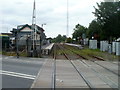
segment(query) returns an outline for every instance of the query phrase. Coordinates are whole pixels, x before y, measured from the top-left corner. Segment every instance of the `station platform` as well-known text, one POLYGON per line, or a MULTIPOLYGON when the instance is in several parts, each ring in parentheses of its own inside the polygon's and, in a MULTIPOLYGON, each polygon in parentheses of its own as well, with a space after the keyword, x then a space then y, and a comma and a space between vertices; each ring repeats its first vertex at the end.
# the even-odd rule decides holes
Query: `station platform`
POLYGON ((79 49, 83 49, 82 45, 75 44, 67 43, 63 43, 70 46, 78 47, 79 49))
POLYGON ((49 43, 51 44, 44 45, 41 47, 42 53, 43 54, 49 55, 54 45, 54 43, 49 43))

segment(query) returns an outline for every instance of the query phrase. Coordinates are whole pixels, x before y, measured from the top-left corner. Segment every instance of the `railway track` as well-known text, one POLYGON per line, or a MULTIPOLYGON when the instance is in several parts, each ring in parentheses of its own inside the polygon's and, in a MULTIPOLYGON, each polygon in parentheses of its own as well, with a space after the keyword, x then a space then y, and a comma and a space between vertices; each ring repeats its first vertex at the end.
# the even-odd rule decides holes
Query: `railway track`
MULTIPOLYGON (((52 60, 47 59, 44 65, 41 70, 41 75, 40 73, 34 85, 38 87, 47 87, 51 89, 52 90, 56 90, 60 88, 64 89, 69 88, 72 90, 84 89, 85 88, 89 90, 96 90, 101 89, 101 90, 105 88, 109 90, 117 90, 119 84, 118 81, 118 76, 106 69, 95 63, 95 61, 85 60, 83 56, 82 58, 80 55, 79 59, 73 60, 72 59, 70 55, 66 49, 63 45, 55 44, 53 50, 53 58, 52 60), (61 55, 63 55, 61 56, 67 59, 58 59, 58 56, 61 55), (60 55, 58 51, 59 49, 61 53, 60 55)), ((72 54, 72 55, 79 56, 78 55, 70 50, 68 51, 73 53, 72 54)), ((102 62, 103 61, 99 62, 97 63, 104 63, 104 61, 102 62)), ((113 69, 117 70, 116 67, 113 69)), ((116 65, 111 64, 114 66, 116 65)), ((108 64, 107 67, 109 66, 108 64)), ((112 68, 111 69, 112 71, 112 68)))
POLYGON ((69 60, 72 65, 77 72, 80 76, 81 78, 82 76, 82 78, 88 86, 90 89, 91 90, 97 90, 95 88, 87 79, 82 73, 82 72, 79 71, 76 66, 67 55, 65 52, 63 47, 61 46, 58 47, 62 50, 63 54, 67 59, 68 60, 69 60))
MULTIPOLYGON (((97 76, 99 78, 108 85, 110 86, 112 90, 116 90, 116 87, 118 87, 118 82, 117 84, 114 80, 113 82, 110 76, 109 78, 109 75, 105 75, 104 73, 98 72, 100 71, 95 68, 91 66, 87 63, 81 60, 80 60, 78 61, 77 62, 77 63, 76 62, 72 61, 75 63, 77 64, 76 65, 77 65, 81 63, 82 64, 86 66, 90 69, 90 71, 94 73, 96 77, 97 76)), ((108 72, 107 71, 107 73, 108 73, 108 72)))
MULTIPOLYGON (((69 56, 66 54, 64 50, 65 50, 65 47, 62 46, 60 45, 59 46, 60 49, 63 51, 63 54, 67 58, 67 60, 69 60, 70 62, 78 73, 84 80, 91 90, 93 90, 94 89, 95 90, 95 88, 93 86, 87 79, 84 75, 84 74, 81 73, 80 69, 78 70, 78 68, 76 66, 73 61, 69 58, 69 56)), ((105 78, 105 76, 100 74, 99 71, 96 71, 95 69, 90 67, 92 71, 94 71, 96 73, 96 76, 98 76, 102 81, 104 81, 105 83, 108 83, 108 84, 111 88, 113 88, 113 90, 114 90, 115 87, 117 87, 117 84, 108 78, 105 78), (108 83, 110 81, 111 83, 108 83), (111 85, 111 83, 113 84, 111 85), (114 88, 113 87, 114 87, 114 88)), ((116 75, 119 76, 118 73, 115 73, 115 72, 97 63, 95 61, 92 60, 93 63, 94 63, 105 69, 108 71, 116 75)), ((88 60, 86 58, 82 57, 81 55, 77 54, 73 51, 69 49, 72 52, 79 56, 80 58, 88 60)), ((84 64, 89 67, 89 65, 87 64, 83 60, 80 60, 84 64)), ((101 59, 94 57, 95 59, 101 60, 101 59)), ((103 61, 103 60, 102 60, 103 61)))
MULTIPOLYGON (((115 72, 112 70, 111 70, 104 66, 94 61, 97 61, 95 60, 100 61, 105 61, 105 60, 99 57, 92 55, 88 55, 94 59, 89 59, 89 60, 102 67, 110 72, 114 73, 115 75, 120 76, 120 74, 115 72)), ((66 49, 68 49, 72 52, 79 56, 81 60, 82 59, 88 60, 88 59, 82 56, 69 48, 66 49)), ((65 47, 64 46, 64 48, 65 48, 65 47)), ((84 62, 83 61, 83 63, 84 63, 84 62)))
POLYGON ((54 61, 53 66, 52 79, 52 90, 55 90, 56 86, 56 53, 57 55, 56 49, 56 45, 54 45, 53 54, 53 59, 54 61))
MULTIPOLYGON (((79 56, 80 59, 84 59, 82 60, 73 60, 69 57, 70 56, 66 54, 65 47, 61 45, 58 45, 58 44, 54 46, 54 55, 53 53, 54 61, 53 65, 52 80, 52 90, 55 90, 57 87, 56 88, 57 84, 56 86, 57 80, 56 82, 57 78, 57 74, 56 76, 57 71, 56 70, 57 66, 56 62, 57 63, 56 59, 57 61, 57 53, 58 55, 57 51, 58 47, 62 52, 62 54, 66 59, 67 60, 70 62, 76 72, 77 74, 78 72, 78 74, 83 80, 89 88, 91 90, 96 90, 95 86, 93 86, 95 85, 90 82, 92 81, 89 81, 89 80, 86 76, 84 72, 82 71, 81 70, 77 65, 77 64, 82 63, 83 65, 84 67, 84 65, 88 67, 93 73, 94 71, 94 73, 98 78, 99 76, 99 79, 106 83, 109 87, 111 87, 112 90, 116 90, 117 84, 117 83, 111 80, 110 79, 109 77, 105 76, 103 75, 105 74, 101 74, 98 70, 97 72, 95 68, 90 66, 90 65, 85 62, 85 59, 87 59, 82 56, 78 54, 77 54, 73 51, 69 49, 70 51, 71 52, 78 56, 79 56), (79 63, 76 63, 77 62, 79 63)), ((106 72, 110 72, 114 74, 119 76, 119 75, 111 70, 110 70, 107 68, 101 65, 94 61, 91 62, 99 66, 100 67, 104 68, 104 69, 108 71, 106 72)))

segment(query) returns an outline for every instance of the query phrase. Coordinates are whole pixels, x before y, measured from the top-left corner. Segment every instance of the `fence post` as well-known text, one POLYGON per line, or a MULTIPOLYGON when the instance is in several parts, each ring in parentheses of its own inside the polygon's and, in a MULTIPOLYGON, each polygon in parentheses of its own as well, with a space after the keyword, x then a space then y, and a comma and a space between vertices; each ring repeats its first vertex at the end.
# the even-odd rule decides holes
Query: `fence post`
POLYGON ((112 51, 112 45, 110 44, 108 44, 108 51, 111 55, 112 51))
POLYGON ((89 43, 89 48, 92 49, 97 49, 97 40, 90 40, 89 43))
POLYGON ((114 53, 115 55, 116 51, 116 42, 112 42, 112 53, 114 53))
POLYGON ((116 42, 116 55, 119 56, 120 54, 120 42, 116 42))

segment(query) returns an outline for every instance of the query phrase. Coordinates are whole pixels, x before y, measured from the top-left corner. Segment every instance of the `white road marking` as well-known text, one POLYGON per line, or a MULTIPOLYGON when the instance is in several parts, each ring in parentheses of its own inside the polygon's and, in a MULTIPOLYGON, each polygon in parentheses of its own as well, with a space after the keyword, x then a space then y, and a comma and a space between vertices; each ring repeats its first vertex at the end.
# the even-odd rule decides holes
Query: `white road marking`
POLYGON ((13 72, 7 71, 0 70, 0 73, 2 71, 3 73, 7 73, 16 74, 24 76, 32 77, 36 77, 36 76, 25 74, 13 72))
POLYGON ((6 57, 3 59, 8 59, 10 57, 6 57))
POLYGON ((6 56, 8 57, 4 57, 4 59, 14 58, 12 57, 14 56, 6 56))
POLYGON ((7 75, 11 76, 24 78, 31 79, 35 79, 36 76, 32 75, 31 75, 20 73, 13 72, 0 70, 0 74, 7 75))
POLYGON ((15 57, 13 56, 8 56, 11 57, 15 57))

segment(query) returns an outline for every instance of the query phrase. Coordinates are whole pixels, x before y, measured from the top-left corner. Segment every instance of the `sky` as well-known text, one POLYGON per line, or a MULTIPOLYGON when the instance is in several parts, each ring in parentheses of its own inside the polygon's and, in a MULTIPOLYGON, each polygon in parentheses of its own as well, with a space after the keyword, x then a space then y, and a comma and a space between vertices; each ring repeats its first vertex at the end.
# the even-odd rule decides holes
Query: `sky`
MULTIPOLYGON (((59 34, 64 35, 66 35, 67 29, 67 0, 36 0, 36 24, 40 26, 45 23, 46 25, 43 26, 44 30, 45 28, 45 33, 48 38, 51 37, 55 37, 59 34)), ((1 0, 0 3, 0 32, 10 32, 12 29, 17 27, 17 25, 32 24, 33 3, 35 1, 33 0, 1 0)), ((71 37, 72 37, 73 30, 74 28, 78 23, 86 27, 88 27, 90 22, 95 18, 94 14, 91 12, 94 12, 94 8, 93 6, 97 7, 96 2, 100 3, 103 0, 68 0, 69 4, 69 9, 68 7, 69 13, 69 31, 68 36, 71 37)))

